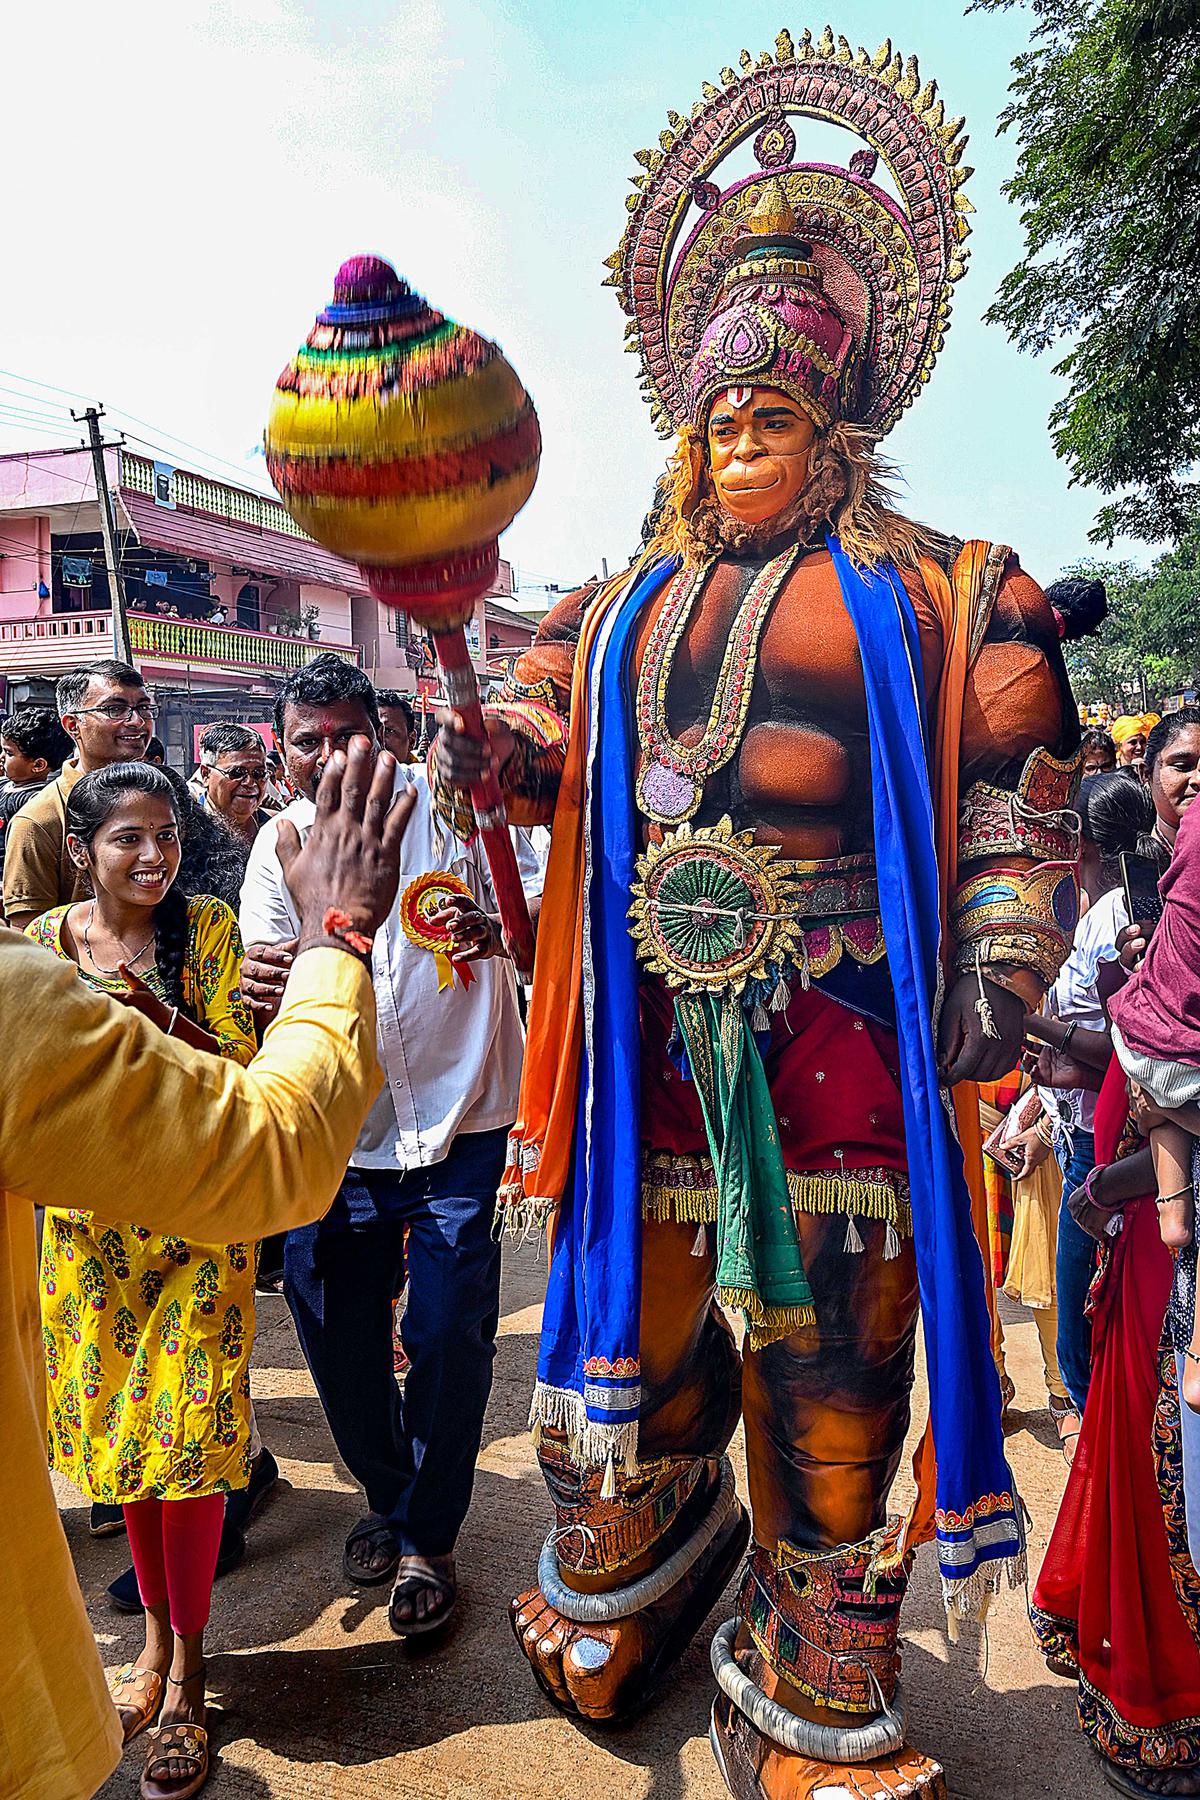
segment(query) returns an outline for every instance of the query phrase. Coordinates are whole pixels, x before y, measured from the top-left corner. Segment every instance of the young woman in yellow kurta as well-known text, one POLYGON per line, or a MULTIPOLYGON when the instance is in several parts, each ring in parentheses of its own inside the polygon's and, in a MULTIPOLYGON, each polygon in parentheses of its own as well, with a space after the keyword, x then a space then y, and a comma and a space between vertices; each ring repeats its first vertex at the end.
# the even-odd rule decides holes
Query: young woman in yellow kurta
MULTIPOLYGON (((113 1689, 127 1738, 150 1723, 168 1682, 172 1688, 141 1785, 146 1800, 179 1800, 196 1791, 208 1769, 203 1727, 203 1644, 226 1491, 245 1485, 249 1474, 249 1359, 254 1323, 254 1245, 200 1244, 131 1224, 100 1226, 86 1210, 47 1213, 42 1262, 42 1317, 48 1376, 50 1461, 96 1501, 123 1503, 147 1621, 146 1648, 113 1689)), ((175 794, 166 778, 144 764, 117 764, 79 780, 68 799, 69 851, 89 876, 95 898, 49 912, 28 928, 27 935, 75 963, 88 986, 135 1005, 171 1034, 246 1065, 255 1053, 254 1027, 239 988, 242 947, 233 912, 209 895, 186 900, 172 888, 181 855, 175 794)))

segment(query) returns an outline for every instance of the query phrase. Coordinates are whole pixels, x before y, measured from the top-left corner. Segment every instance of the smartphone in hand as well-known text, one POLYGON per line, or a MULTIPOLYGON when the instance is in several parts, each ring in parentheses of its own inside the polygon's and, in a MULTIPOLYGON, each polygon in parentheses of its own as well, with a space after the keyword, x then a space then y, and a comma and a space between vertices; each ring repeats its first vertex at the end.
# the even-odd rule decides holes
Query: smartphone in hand
POLYGON ((1141 854, 1122 852, 1119 858, 1124 896, 1131 923, 1142 923, 1150 937, 1162 916, 1163 903, 1159 890, 1160 872, 1157 861, 1141 854))

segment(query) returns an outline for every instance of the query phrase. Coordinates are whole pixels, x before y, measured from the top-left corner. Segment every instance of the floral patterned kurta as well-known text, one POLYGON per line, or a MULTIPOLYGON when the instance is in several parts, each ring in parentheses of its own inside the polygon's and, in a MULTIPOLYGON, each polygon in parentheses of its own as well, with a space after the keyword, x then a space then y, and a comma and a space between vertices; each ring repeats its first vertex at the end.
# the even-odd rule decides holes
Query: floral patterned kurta
MULTIPOLYGON (((49 1457, 52 1467, 72 1478, 92 1499, 112 1503, 203 1495, 246 1485, 249 1468, 249 1358, 254 1332, 254 1244, 199 1244, 130 1224, 100 1226, 86 1210, 46 1213, 41 1270, 42 1331, 48 1374, 49 1457)), ((189 901, 189 946, 182 979, 188 1010, 220 1043, 220 1053, 246 1065, 256 1051, 253 1024, 239 987, 242 946, 235 917, 222 901, 201 895, 189 901)), ((67 959, 60 932, 68 907, 59 907, 28 926, 27 935, 67 959)), ((82 980, 101 992, 125 991, 122 978, 103 978, 80 971, 82 980)), ((79 1145, 81 1199, 87 1190, 87 1146, 79 1145)), ((156 970, 143 978, 164 998, 156 970)))

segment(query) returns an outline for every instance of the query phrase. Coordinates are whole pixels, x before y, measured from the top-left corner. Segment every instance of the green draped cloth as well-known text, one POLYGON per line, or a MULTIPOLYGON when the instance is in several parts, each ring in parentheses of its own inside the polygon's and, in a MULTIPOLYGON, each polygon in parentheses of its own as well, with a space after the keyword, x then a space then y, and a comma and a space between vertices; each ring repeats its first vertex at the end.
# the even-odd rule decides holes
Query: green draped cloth
POLYGON ((743 1313, 752 1351, 816 1322, 811 1291, 803 1266, 797 1229, 781 1153, 777 1123, 761 1056, 739 998, 728 993, 679 996, 674 1005, 702 1108, 717 1184, 717 1287, 722 1303, 743 1313))

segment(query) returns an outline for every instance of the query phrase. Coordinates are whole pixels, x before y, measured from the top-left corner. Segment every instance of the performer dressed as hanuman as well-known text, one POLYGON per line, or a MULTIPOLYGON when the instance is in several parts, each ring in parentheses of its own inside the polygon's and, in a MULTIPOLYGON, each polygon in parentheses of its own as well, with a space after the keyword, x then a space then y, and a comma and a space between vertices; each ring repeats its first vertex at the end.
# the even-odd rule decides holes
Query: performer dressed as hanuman
MULTIPOLYGON (((1060 966, 1075 919, 1075 720, 1051 608, 1007 546, 952 539, 908 521, 885 503, 874 448, 929 376, 966 254, 961 125, 887 44, 872 58, 825 32, 730 70, 645 153, 613 274, 659 423, 679 437, 640 558, 626 577, 568 598, 549 615, 490 725, 512 820, 553 824, 521 1105, 502 1202, 516 1227, 554 1225, 533 1423, 557 1517, 532 1590, 514 1602, 514 1627, 539 1682, 558 1704, 590 1719, 616 1720, 644 1706, 728 1580, 753 1533, 735 1616, 714 1639, 713 1748, 735 1795, 945 1793, 940 1767, 905 1744, 897 1620, 915 1545, 934 1537, 950 1614, 972 1616, 1024 1560, 1019 1505, 1004 1458, 985 1282, 964 1166, 979 1161, 974 1079, 999 1077, 1017 1062, 1024 1019, 1060 966), (907 1519, 888 1519, 887 1502, 908 1425, 918 1311, 923 1316, 932 1427, 917 1458, 918 1499, 907 1519), (867 140, 844 167, 798 163, 790 114, 833 121, 867 140), (745 1419, 752 1525, 738 1502, 725 1452, 740 1412, 745 1419), (722 189, 711 177, 729 151, 752 136, 757 173, 722 189), (745 1319, 742 1355, 716 1299, 745 1319), (900 200, 871 179, 883 156, 900 200)), ((453 809, 480 756, 449 722, 434 757, 442 805, 453 809)))

